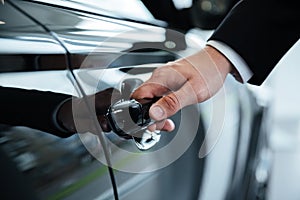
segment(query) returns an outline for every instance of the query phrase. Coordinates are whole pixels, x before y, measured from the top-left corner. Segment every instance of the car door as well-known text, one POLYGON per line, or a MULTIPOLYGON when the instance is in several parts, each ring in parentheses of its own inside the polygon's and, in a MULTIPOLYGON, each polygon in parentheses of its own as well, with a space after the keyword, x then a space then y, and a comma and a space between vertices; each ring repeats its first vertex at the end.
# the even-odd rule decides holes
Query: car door
MULTIPOLYGON (((24 1, 7 1, 2 8, 1 17, 4 16, 5 25, 1 27, 1 39, 6 45, 1 47, 1 85, 29 89, 47 90, 80 96, 89 94, 91 85, 98 90, 110 87, 117 87, 128 80, 145 80, 157 65, 141 66, 136 65, 150 63, 164 63, 175 59, 177 55, 173 52, 185 50, 186 46, 184 38, 162 28, 109 18, 62 7, 24 1), (100 83, 94 84, 100 74, 104 76, 100 83), (89 28, 92 24, 96 28, 89 28), (78 86, 83 89, 78 91, 78 86), (114 37, 107 36, 108 33, 114 37)), ((117 168, 113 171, 97 159, 97 155, 102 156, 110 147, 98 148, 101 144, 100 139, 88 133, 76 134, 68 138, 62 139, 47 133, 25 127, 12 127, 4 125, 1 128, 1 146, 15 164, 26 180, 21 184, 29 186, 32 195, 41 199, 112 199, 118 189, 118 196, 124 199, 157 199, 170 198, 179 199, 186 198, 193 199, 197 198, 200 185, 204 160, 197 159, 197 153, 201 143, 195 142, 200 140, 203 136, 201 123, 199 123, 197 140, 193 140, 191 146, 178 154, 179 159, 169 165, 159 166, 154 170, 126 171, 121 168, 117 168), (184 173, 177 172, 185 169, 184 173)), ((135 154, 143 154, 136 147, 132 140, 126 140, 112 133, 106 133, 102 139, 108 140, 135 154)), ((176 147, 162 151, 159 157, 150 154, 148 161, 152 166, 159 165, 162 159, 174 154, 176 147)), ((174 134, 163 136, 160 142, 151 150, 154 152, 169 144, 175 136, 176 130, 174 134)), ((128 157, 120 159, 121 165, 142 165, 141 160, 128 157)), ((118 152, 111 152, 108 159, 118 158, 118 152)), ((178 123, 183 120, 178 116, 174 118, 178 123)), ((18 178, 12 182, 19 182, 18 178)), ((197 116, 199 122, 201 116, 197 116)))
MULTIPOLYGON (((188 107, 173 117, 177 128, 173 133, 161 133, 159 141, 151 149, 144 151, 138 149, 134 140, 121 137, 113 132, 105 133, 98 129, 98 135, 83 131, 68 138, 60 138, 48 133, 26 127, 1 125, 0 143, 5 159, 4 163, 14 166, 14 171, 7 174, 7 168, 1 170, 12 187, 18 183, 18 189, 7 190, 9 195, 28 195, 40 199, 193 199, 224 199, 240 189, 239 185, 231 188, 231 176, 240 181, 240 175, 235 176, 234 172, 252 168, 245 165, 245 159, 237 167, 237 159, 246 155, 242 153, 258 148, 255 142, 240 154, 234 147, 239 145, 239 135, 252 133, 251 127, 248 132, 239 130, 239 110, 241 90, 247 93, 247 88, 238 85, 231 77, 225 83, 225 92, 202 104, 188 107), (220 131, 210 137, 210 131, 220 131), (19 175, 12 179, 11 173, 19 175), (212 138, 213 142, 207 142, 207 138, 212 138), (211 121, 221 122, 215 124, 211 121), (240 165, 242 169, 236 170, 240 165)), ((156 25, 121 19, 86 9, 82 2, 80 9, 69 5, 70 1, 20 1, 10 0, 0 7, 0 20, 5 23, 0 25, 0 86, 57 92, 84 98, 111 87, 115 88, 127 95, 149 77, 152 71, 163 63, 174 60, 197 51, 202 43, 191 42, 189 36, 156 25)), ((251 117, 242 122, 248 125, 252 123, 251 117)), ((248 137, 246 144, 253 140, 248 137)), ((93 126, 98 126, 93 122, 93 126)))

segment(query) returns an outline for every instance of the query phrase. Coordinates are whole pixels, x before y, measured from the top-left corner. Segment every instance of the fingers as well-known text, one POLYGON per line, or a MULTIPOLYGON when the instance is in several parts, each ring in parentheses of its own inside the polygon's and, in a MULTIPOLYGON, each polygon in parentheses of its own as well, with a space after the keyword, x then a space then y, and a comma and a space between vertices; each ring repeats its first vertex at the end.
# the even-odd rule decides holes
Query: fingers
POLYGON ((168 92, 178 90, 188 79, 188 78, 184 76, 181 68, 175 63, 169 63, 155 70, 149 80, 148 80, 135 90, 131 97, 132 98, 136 99, 151 98, 155 97, 162 96, 168 93, 168 92))
POLYGON ((167 120, 163 120, 155 123, 148 127, 149 130, 152 131, 158 130, 170 132, 174 130, 175 129, 175 125, 173 121, 169 119, 165 119, 167 120))
POLYGON ((169 89, 166 87, 160 84, 155 83, 150 80, 149 81, 144 83, 141 87, 137 88, 131 96, 131 98, 138 100, 140 99, 149 98, 159 97, 169 92, 169 89))
MULTIPOLYGON (((165 96, 162 98, 151 107, 150 112, 150 117, 157 121, 163 120, 172 115, 185 106, 190 104, 197 103, 195 92, 189 82, 192 77, 191 75, 196 75, 194 74, 198 72, 193 68, 189 69, 181 64, 183 63, 177 63, 173 62, 161 67, 156 69, 153 73, 149 80, 147 81, 134 91, 131 97, 135 99, 152 98, 160 96, 165 96), (177 92, 170 92, 175 91, 177 92)), ((185 61, 181 61, 185 63, 186 65, 185 61)))
MULTIPOLYGON (((191 84, 190 82, 186 82, 180 89, 165 96, 158 101, 154 104, 152 106, 150 109, 149 113, 151 118, 157 121, 159 121, 167 118, 173 115, 177 112, 184 107, 188 105, 194 104, 198 102, 198 94, 196 94, 194 88, 191 84)), ((207 90, 202 90, 205 91, 207 90)))

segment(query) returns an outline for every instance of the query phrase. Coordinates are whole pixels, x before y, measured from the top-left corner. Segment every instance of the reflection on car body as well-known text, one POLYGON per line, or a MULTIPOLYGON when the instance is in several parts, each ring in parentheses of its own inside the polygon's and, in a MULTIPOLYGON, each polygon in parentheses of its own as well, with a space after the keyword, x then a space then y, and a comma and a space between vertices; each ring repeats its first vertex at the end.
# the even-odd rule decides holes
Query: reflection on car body
MULTIPOLYGON (((28 88, 33 88, 43 90, 46 82, 55 82, 55 80, 41 80, 42 75, 35 72, 40 71, 51 72, 55 75, 65 77, 65 79, 55 79, 62 81, 51 88, 55 91, 63 91, 67 85, 72 85, 71 91, 76 91, 66 75, 66 70, 72 70, 87 95, 91 92, 91 86, 96 86, 98 92, 108 87, 119 87, 124 78, 136 78, 145 80, 157 66, 152 63, 164 63, 176 59, 186 51, 191 52, 196 50, 186 42, 187 38, 182 34, 148 23, 138 23, 132 20, 123 20, 85 9, 80 10, 71 5, 74 1, 23 1, 11 0, 0 6, 0 20, 6 23, 0 25, 0 68, 2 80, 0 85, 28 88), (20 73, 25 77, 29 75, 33 83, 25 82, 17 85, 18 80, 14 79, 20 73), (10 76, 14 78, 10 83, 6 83, 4 78, 10 76), (99 84, 99 74, 105 75, 99 84), (149 64, 149 66, 138 66, 142 64, 149 64), (41 77, 34 77, 37 73, 41 77)), ((103 156, 98 140, 94 134, 76 134, 68 138, 63 139, 45 132, 25 127, 12 127, 1 124, 0 131, 0 146, 12 161, 28 182, 20 183, 33 189, 30 195, 43 199, 113 199, 113 194, 106 166, 97 160, 94 155, 103 156)), ((204 122, 210 112, 202 111, 200 116, 196 116, 199 123, 197 127, 197 134, 191 144, 181 156, 171 164, 156 171, 145 173, 133 173, 114 170, 120 199, 184 199, 198 199, 212 189, 205 188, 210 185, 205 176, 212 174, 204 165, 209 166, 210 158, 199 159, 198 154, 207 129, 204 122)), ((108 140, 118 147, 137 154, 142 154, 135 147, 132 141, 126 140, 111 132, 105 135, 108 140)), ((184 134, 176 131, 171 134, 162 134, 161 140, 149 153, 161 149, 170 144, 177 134, 184 134)), ((233 144, 237 139, 238 132, 234 131, 238 122, 236 114, 235 119, 228 122, 225 132, 232 132, 233 144)), ((228 80, 228 88, 233 88, 231 94, 227 96, 229 102, 238 100, 240 88, 228 80)), ((170 157, 177 149, 171 149, 158 157, 151 157, 149 163, 155 164, 159 163, 160 159, 170 157)), ((139 165, 137 159, 123 159, 120 165, 139 165)), ((224 177, 212 177, 212 179, 226 182, 225 175, 233 172, 229 170, 224 172, 224 177)), ((173 117, 177 125, 183 124, 180 113, 173 117)), ((229 152, 228 163, 233 163, 234 152, 229 152)), ((110 157, 116 157, 120 156, 118 151, 110 151, 110 157)), ((223 194, 233 190, 229 187, 219 192, 223 194)), ((232 103, 230 108, 235 111, 239 109, 232 103)), ((224 156, 228 153, 224 149, 225 154, 219 153, 220 157, 224 156)), ((186 120, 193 123, 193 117, 186 120)), ((227 195, 220 195, 222 200, 227 195)), ((245 196, 238 196, 241 200, 245 196)), ((81 6, 86 6, 81 1, 81 6)))

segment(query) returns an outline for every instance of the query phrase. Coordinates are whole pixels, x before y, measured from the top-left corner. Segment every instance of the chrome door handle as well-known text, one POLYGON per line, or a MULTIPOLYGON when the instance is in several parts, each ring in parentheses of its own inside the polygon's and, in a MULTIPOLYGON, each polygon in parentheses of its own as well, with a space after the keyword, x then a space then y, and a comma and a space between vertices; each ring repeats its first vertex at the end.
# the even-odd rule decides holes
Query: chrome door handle
POLYGON ((141 150, 147 150, 153 147, 160 139, 160 131, 154 131, 152 132, 147 129, 151 124, 155 123, 149 116, 149 110, 152 104, 160 98, 155 98, 153 99, 142 99, 138 101, 133 99, 131 100, 126 100, 122 99, 111 105, 106 115, 107 120, 110 127, 115 133, 124 138, 129 139, 133 139, 137 147, 141 150))

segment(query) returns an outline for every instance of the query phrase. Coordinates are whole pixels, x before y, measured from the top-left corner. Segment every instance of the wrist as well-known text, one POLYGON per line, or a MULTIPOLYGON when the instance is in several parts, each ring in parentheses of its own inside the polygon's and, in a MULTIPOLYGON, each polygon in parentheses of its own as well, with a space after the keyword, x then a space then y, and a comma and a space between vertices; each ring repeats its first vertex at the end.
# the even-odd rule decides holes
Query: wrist
POLYGON ((235 70, 235 69, 231 63, 223 54, 213 47, 208 45, 206 46, 205 46, 204 50, 210 57, 220 72, 225 76, 230 73, 234 72, 235 70))

